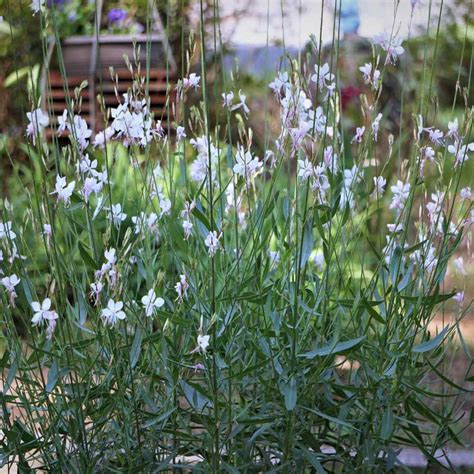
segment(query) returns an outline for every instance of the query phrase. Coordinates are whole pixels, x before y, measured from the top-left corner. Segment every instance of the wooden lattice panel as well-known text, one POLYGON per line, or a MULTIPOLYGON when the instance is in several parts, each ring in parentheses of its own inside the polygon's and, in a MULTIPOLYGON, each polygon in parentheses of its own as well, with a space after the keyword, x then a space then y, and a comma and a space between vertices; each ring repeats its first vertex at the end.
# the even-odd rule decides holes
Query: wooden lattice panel
MULTIPOLYGON (((97 96, 101 96, 107 109, 115 107, 123 100, 123 94, 131 90, 133 83, 133 77, 127 69, 114 71, 114 80, 109 76, 95 77, 92 88, 89 80, 87 87, 81 90, 81 105, 75 101, 74 113, 80 113, 81 117, 96 131, 102 130, 104 122, 97 96)), ((75 100, 75 90, 88 78, 71 76, 65 81, 59 71, 50 71, 46 89, 44 106, 51 112, 51 126, 48 133, 50 137, 57 125, 57 117, 62 115, 64 109, 68 108, 68 97, 75 100)), ((150 100, 150 108, 156 119, 162 120, 165 125, 168 120, 166 103, 168 84, 175 82, 173 74, 161 69, 150 69, 149 74, 148 86, 144 78, 144 86, 148 91, 148 96, 150 100)), ((146 78, 146 72, 142 71, 141 77, 146 78)))

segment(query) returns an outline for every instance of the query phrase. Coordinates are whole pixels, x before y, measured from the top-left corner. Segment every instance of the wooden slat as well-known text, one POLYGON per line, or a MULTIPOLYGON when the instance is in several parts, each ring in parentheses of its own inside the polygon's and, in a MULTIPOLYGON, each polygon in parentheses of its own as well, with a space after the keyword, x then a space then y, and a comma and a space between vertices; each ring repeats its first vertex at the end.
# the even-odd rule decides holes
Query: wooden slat
MULTIPOLYGON (((167 124, 167 116, 166 103, 168 86, 165 79, 173 80, 174 74, 167 73, 164 69, 151 69, 149 76, 149 87, 150 109, 157 119, 162 119, 164 128, 167 124)), ((121 100, 121 95, 132 88, 134 78, 127 69, 119 69, 115 71, 118 80, 117 84, 111 80, 109 75, 102 75, 102 83, 97 75, 95 87, 96 92, 102 94, 103 100, 107 107, 116 107, 118 103, 116 92, 121 100)), ((50 71, 50 84, 51 90, 47 91, 46 101, 49 105, 51 101, 52 123, 57 123, 57 118, 67 106, 64 88, 65 83, 59 71, 50 71)), ((92 122, 90 114, 92 110, 87 86, 81 93, 82 106, 81 111, 81 116, 90 126, 92 122)), ((72 76, 67 78, 70 99, 74 99, 74 89, 89 78, 72 76)), ((104 119, 100 111, 100 107, 96 107, 96 124, 99 129, 103 128, 104 119)), ((47 132, 47 136, 51 138, 53 132, 50 127, 47 132)), ((141 70, 141 76, 146 77, 146 70, 141 70)), ((109 116, 108 124, 113 120, 109 116)), ((171 94, 176 93, 172 87, 171 94)))

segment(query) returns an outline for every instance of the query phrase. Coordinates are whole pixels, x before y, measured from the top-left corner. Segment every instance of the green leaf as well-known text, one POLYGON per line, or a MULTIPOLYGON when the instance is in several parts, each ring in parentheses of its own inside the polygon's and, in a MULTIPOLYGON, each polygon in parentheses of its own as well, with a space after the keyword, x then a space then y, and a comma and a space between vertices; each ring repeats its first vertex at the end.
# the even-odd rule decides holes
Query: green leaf
POLYGON ((85 264, 90 268, 94 270, 95 270, 99 267, 98 266, 93 259, 89 254, 81 242, 78 242, 78 246, 80 254, 85 264))
POLYGON ((393 413, 391 409, 387 408, 382 418, 381 434, 380 435, 383 440, 388 440, 390 437, 392 433, 393 429, 393 413))
POLYGON ((411 350, 416 353, 422 353, 430 351, 434 349, 439 346, 444 339, 446 335, 450 328, 447 325, 435 338, 431 339, 420 344, 416 346, 411 350))
POLYGON ((48 372, 47 383, 45 389, 47 393, 51 393, 56 385, 59 378, 59 369, 58 365, 56 361, 53 361, 51 367, 48 372))
POLYGON ((346 352, 361 345, 364 340, 365 340, 365 336, 361 336, 361 337, 338 343, 333 343, 329 345, 319 348, 315 348, 314 350, 299 355, 299 357, 304 357, 310 359, 317 357, 322 357, 330 355, 339 354, 346 352))
POLYGON ((192 209, 192 214, 205 226, 208 231, 212 231, 209 221, 203 212, 196 206, 192 209))
POLYGON ((140 356, 143 336, 143 332, 141 327, 138 327, 135 334, 130 353, 130 365, 132 369, 135 368, 140 356))
POLYGON ((213 405, 210 399, 199 391, 197 388, 189 384, 182 379, 180 382, 181 387, 188 402, 194 409, 195 411, 200 412, 207 408, 212 408, 213 405))
POLYGON ((288 411, 292 411, 295 408, 297 399, 297 383, 296 379, 293 375, 289 380, 281 385, 281 392, 284 397, 285 406, 288 411))
POLYGON ((393 283, 395 284, 398 276, 400 273, 402 266, 401 267, 402 263, 403 252, 400 246, 397 245, 395 248, 390 261, 390 277, 393 283))
POLYGON ((304 226, 304 230, 302 246, 301 258, 300 262, 301 268, 304 268, 308 260, 313 249, 313 241, 312 228, 313 226, 311 220, 308 220, 304 226))
POLYGON ((316 454, 302 447, 303 455, 316 471, 319 474, 323 474, 326 472, 318 459, 316 454))

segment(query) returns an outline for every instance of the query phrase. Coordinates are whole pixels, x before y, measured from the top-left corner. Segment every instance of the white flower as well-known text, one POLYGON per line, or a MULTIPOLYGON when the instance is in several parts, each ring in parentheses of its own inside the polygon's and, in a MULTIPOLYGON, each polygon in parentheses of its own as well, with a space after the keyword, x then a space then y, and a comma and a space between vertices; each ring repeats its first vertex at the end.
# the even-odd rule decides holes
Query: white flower
POLYGON ((190 169, 190 176, 193 181, 201 182, 208 177, 209 169, 210 166, 211 170, 211 180, 213 183, 217 173, 217 166, 219 151, 213 144, 208 142, 207 135, 190 140, 191 145, 197 150, 198 154, 197 158, 192 163, 190 169), (209 150, 210 152, 210 160, 209 159, 209 150), (209 160, 211 165, 209 166, 209 160))
POLYGON ((422 153, 425 158, 432 162, 434 162, 436 154, 433 148, 429 146, 426 146, 422 148, 422 153))
POLYGON ((442 144, 443 132, 438 129, 430 129, 429 132, 429 137, 432 142, 436 145, 440 145, 442 144))
POLYGON ((236 105, 232 107, 232 110, 236 110, 239 108, 243 108, 245 114, 248 115, 250 111, 246 103, 246 95, 244 95, 239 89, 239 96, 240 102, 236 105))
POLYGON ((375 44, 379 44, 387 53, 386 64, 395 64, 399 56, 400 56, 404 53, 404 49, 401 45, 402 39, 394 36, 392 37, 390 33, 385 32, 374 37, 373 42, 375 44))
POLYGON ((315 265, 318 272, 322 272, 323 271, 324 261, 324 254, 322 250, 318 250, 315 255, 313 260, 315 265))
POLYGON ((379 113, 375 119, 371 126, 374 136, 374 140, 377 141, 378 137, 379 128, 380 126, 380 122, 383 116, 382 113, 379 113))
POLYGON ((90 296, 94 299, 96 304, 98 303, 99 298, 104 286, 102 282, 98 281, 99 282, 95 282, 90 285, 91 291, 90 296))
POLYGON ((200 77, 195 74, 196 73, 191 73, 188 78, 183 78, 183 85, 184 89, 188 89, 192 87, 192 88, 196 89, 199 87, 200 77))
POLYGON ((177 292, 178 297, 178 301, 181 302, 187 297, 187 290, 189 286, 188 282, 187 284, 186 276, 183 274, 180 275, 180 280, 176 283, 175 287, 175 291, 177 292))
POLYGON ((467 144, 462 146, 458 143, 448 146, 448 150, 450 153, 455 155, 455 167, 463 163, 469 159, 468 152, 474 152, 474 141, 473 143, 467 144))
POLYGON ((277 251, 268 250, 268 252, 267 253, 273 266, 276 266, 280 261, 280 253, 277 251))
POLYGON ((360 66, 358 70, 362 73, 363 77, 365 83, 368 84, 371 82, 372 68, 372 64, 370 63, 365 63, 364 66, 360 66))
POLYGON ((122 212, 122 207, 120 203, 119 203, 114 205, 112 205, 109 213, 107 217, 110 219, 115 226, 119 226, 126 218, 127 216, 128 215, 122 212))
POLYGON ((347 188, 350 188, 355 184, 361 181, 360 171, 356 165, 355 165, 350 169, 345 169, 343 173, 344 175, 344 183, 347 188))
POLYGON ((371 84, 374 90, 378 89, 381 78, 381 72, 377 69, 373 69, 372 63, 365 63, 364 66, 359 67, 359 71, 362 73, 365 84, 371 84))
POLYGON ((88 125, 87 125, 86 121, 76 114, 73 119, 73 124, 68 126, 71 133, 70 137, 76 140, 82 150, 88 146, 88 140, 92 134, 92 130, 88 129, 88 125))
POLYGON ((323 88, 324 86, 329 87, 333 85, 328 83, 334 80, 335 76, 330 71, 329 64, 325 63, 324 65, 320 66, 316 65, 314 66, 315 72, 311 77, 312 81, 318 84, 319 88, 323 88))
POLYGON ((45 223, 43 226, 43 235, 47 237, 50 237, 52 234, 52 228, 50 224, 45 223))
POLYGON ((11 276, 2 278, 1 282, 2 284, 10 294, 15 292, 15 286, 16 286, 20 283, 20 279, 18 278, 16 274, 12 274, 11 276))
POLYGON ((31 0, 31 4, 30 7, 33 12, 33 16, 34 15, 42 10, 45 4, 45 0, 31 0))
POLYGON ((106 308, 102 310, 101 315, 103 319, 104 324, 107 325, 114 326, 119 320, 123 320, 126 316, 124 311, 122 310, 124 305, 122 301, 115 302, 111 299, 109 299, 108 303, 106 308))
POLYGON ((449 121, 448 124, 448 132, 446 136, 449 137, 455 137, 455 139, 458 135, 458 126, 459 128, 458 120, 456 117, 455 120, 453 122, 449 121))
POLYGON ((298 177, 305 181, 307 180, 314 175, 314 167, 312 163, 310 162, 308 158, 303 159, 305 160, 298 160, 298 177))
POLYGON ((103 185, 94 177, 87 177, 84 182, 82 190, 82 195, 83 195, 86 202, 89 200, 89 196, 93 193, 97 194, 101 192, 103 188, 103 185))
POLYGON ((209 346, 210 340, 210 336, 208 335, 198 335, 197 340, 197 350, 199 350, 203 352, 204 353, 206 353, 207 347, 209 346))
POLYGON ((104 256, 107 261, 110 265, 114 265, 116 262, 116 250, 115 248, 111 248, 109 249, 104 251, 104 256))
POLYGON ((461 199, 467 200, 471 199, 472 193, 470 186, 465 188, 461 189, 460 194, 461 199))
POLYGON ((114 133, 114 129, 111 127, 107 127, 105 130, 97 133, 94 138, 93 145, 95 147, 104 148, 107 142, 113 137, 114 133))
POLYGON ((232 108, 232 104, 234 99, 234 94, 231 90, 231 92, 226 94, 225 92, 223 93, 222 94, 223 102, 223 106, 228 108, 232 108))
POLYGON ((280 95, 282 87, 284 88, 289 87, 289 79, 288 72, 284 71, 286 72, 279 72, 277 77, 269 84, 269 86, 273 91, 276 95, 280 95))
POLYGON ((163 306, 165 301, 161 298, 156 296, 154 289, 150 289, 146 295, 142 297, 141 301, 145 309, 145 313, 147 317, 152 316, 155 310, 163 306))
POLYGON ((16 234, 12 231, 12 224, 11 220, 6 222, 0 222, 0 239, 4 239, 13 240, 16 238, 16 234))
POLYGON ((47 297, 41 304, 35 301, 30 304, 34 312, 34 315, 32 319, 32 325, 41 325, 45 321, 49 321, 54 320, 58 318, 57 312, 50 310, 51 306, 51 300, 47 297))
POLYGON ((14 302, 17 295, 15 288, 20 282, 20 280, 15 273, 10 276, 8 276, 1 279, 1 283, 5 288, 9 295, 10 301, 10 305, 14 307, 14 302))
POLYGON ((182 224, 183 229, 184 233, 184 239, 186 240, 191 236, 193 227, 193 223, 192 222, 188 220, 184 220, 182 224))
POLYGON ((409 196, 410 191, 411 187, 409 183, 404 183, 397 179, 397 185, 390 187, 393 194, 392 200, 390 205, 390 209, 395 209, 402 210, 405 203, 409 196))
POLYGON ((239 146, 236 157, 236 163, 233 168, 234 173, 241 176, 245 178, 246 182, 249 183, 252 178, 256 175, 263 166, 263 162, 262 164, 257 157, 253 157, 250 151, 245 152, 243 147, 239 146))
POLYGON ((58 125, 57 131, 58 135, 61 135, 68 127, 68 112, 65 108, 62 115, 57 117, 58 125))
POLYGON ((319 165, 314 168, 314 173, 312 185, 311 187, 314 192, 316 192, 320 203, 326 203, 326 197, 327 191, 330 187, 329 181, 326 172, 326 167, 323 165, 319 165))
POLYGON ((357 142, 355 143, 360 143, 362 142, 362 138, 365 131, 365 126, 361 126, 363 127, 357 127, 356 129, 356 133, 353 138, 351 142, 352 143, 357 142))
POLYGON ((57 175, 56 178, 55 190, 49 194, 57 194, 58 201, 63 201, 67 205, 74 190, 75 186, 75 180, 68 184, 67 185, 66 178, 59 175, 57 175))
POLYGON ((220 248, 220 244, 219 239, 221 238, 222 234, 218 236, 216 231, 210 231, 208 235, 205 240, 205 244, 208 248, 208 251, 210 256, 214 256, 219 248, 220 248))
POLYGON ((392 233, 392 234, 401 232, 403 229, 404 228, 402 223, 394 224, 396 223, 390 223, 386 225, 390 233, 392 233))
POLYGON ((84 174, 88 173, 92 173, 96 172, 98 163, 95 159, 91 161, 88 154, 84 155, 79 161, 76 166, 77 171, 84 174))
POLYGON ((170 199, 164 198, 163 198, 159 200, 159 204, 161 209, 160 214, 160 218, 164 215, 169 215, 170 213, 172 204, 170 199))
POLYGON ((373 192, 373 196, 377 198, 380 198, 384 193, 386 184, 386 180, 383 176, 373 177, 375 188, 373 192))
POLYGON ((463 257, 457 257, 453 262, 455 269, 458 273, 464 276, 467 276, 467 273, 464 267, 464 261, 463 257))
POLYGON ((186 138, 185 128, 182 126, 178 126, 176 130, 176 134, 177 142, 179 143, 185 138, 186 138))
POLYGON ((324 149, 323 158, 324 163, 327 169, 332 173, 336 173, 338 168, 338 156, 333 151, 333 147, 330 145, 324 149))
POLYGON ((37 135, 41 134, 42 130, 49 125, 49 116, 39 108, 27 113, 27 117, 30 122, 27 127, 27 136, 32 138, 33 144, 35 144, 37 135))
POLYGON ((461 292, 457 292, 453 297, 453 298, 458 305, 461 305, 464 299, 464 293, 462 290, 461 292))

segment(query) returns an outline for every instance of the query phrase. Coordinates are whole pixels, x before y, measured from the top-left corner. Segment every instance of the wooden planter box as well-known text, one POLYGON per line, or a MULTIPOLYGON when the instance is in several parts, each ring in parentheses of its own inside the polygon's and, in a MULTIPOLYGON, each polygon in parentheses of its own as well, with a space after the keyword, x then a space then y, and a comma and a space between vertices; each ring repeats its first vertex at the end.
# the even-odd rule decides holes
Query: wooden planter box
POLYGON ((61 48, 66 78, 63 77, 57 64, 49 68, 49 87, 46 87, 46 78, 42 87, 44 107, 52 106, 53 124, 67 106, 67 89, 69 93, 69 98, 73 98, 75 88, 87 80, 87 87, 81 92, 82 102, 81 114, 94 131, 104 128, 104 121, 96 96, 101 93, 106 107, 117 107, 116 92, 121 97, 132 85, 132 75, 126 66, 124 56, 127 56, 136 74, 135 55, 141 66, 140 75, 144 77, 149 74, 148 92, 150 101, 150 108, 157 118, 167 123, 166 95, 167 82, 175 77, 176 66, 170 51, 166 49, 167 41, 160 33, 154 33, 150 35, 108 35, 97 38, 90 36, 73 36, 62 41, 61 48), (112 80, 109 70, 113 66, 115 73, 112 80))
POLYGON ((61 46, 65 69, 68 76, 82 76, 86 79, 95 72, 109 75, 109 68, 122 69, 127 67, 123 56, 127 56, 131 64, 135 64, 135 59, 134 51, 137 51, 138 57, 142 70, 146 70, 147 64, 147 57, 149 57, 149 68, 166 69, 166 54, 163 43, 163 37, 159 34, 148 35, 144 34, 135 36, 125 35, 102 35, 97 38, 93 36, 73 36, 63 40, 61 46), (97 49, 94 48, 97 39, 97 49), (150 54, 146 54, 148 49, 150 54))

